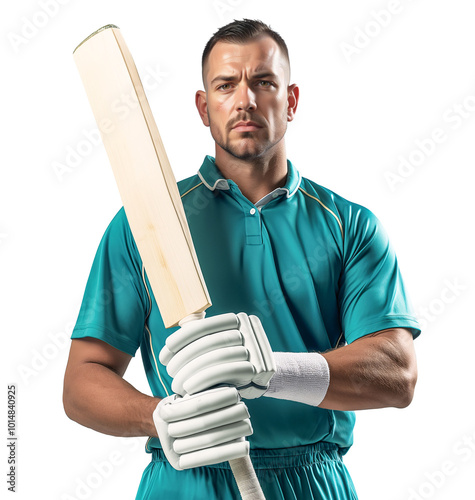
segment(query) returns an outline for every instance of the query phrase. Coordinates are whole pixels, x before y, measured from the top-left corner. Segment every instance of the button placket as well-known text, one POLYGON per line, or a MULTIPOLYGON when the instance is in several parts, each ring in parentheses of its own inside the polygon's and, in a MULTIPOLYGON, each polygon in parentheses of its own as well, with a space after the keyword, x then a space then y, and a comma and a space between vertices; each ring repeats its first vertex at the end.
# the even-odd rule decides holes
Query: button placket
POLYGON ((254 207, 253 207, 245 211, 246 237, 246 243, 253 245, 262 244, 261 218, 259 211, 254 207))
POLYGON ((233 181, 229 181, 230 188, 234 198, 240 205, 243 211, 245 226, 246 240, 246 244, 251 245, 258 245, 262 244, 262 237, 261 218, 259 210, 246 198, 242 194, 237 185, 233 181))

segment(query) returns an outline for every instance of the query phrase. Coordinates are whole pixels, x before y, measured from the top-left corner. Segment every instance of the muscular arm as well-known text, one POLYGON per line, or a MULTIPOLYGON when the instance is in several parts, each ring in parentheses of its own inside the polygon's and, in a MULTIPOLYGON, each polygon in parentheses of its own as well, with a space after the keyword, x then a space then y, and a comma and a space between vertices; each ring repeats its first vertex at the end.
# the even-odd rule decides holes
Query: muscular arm
POLYGON ((104 342, 93 338, 73 339, 70 352, 64 380, 63 401, 65 411, 69 418, 85 426, 106 434, 117 436, 156 436, 156 430, 151 416, 160 399, 148 396, 140 392, 122 378, 131 359, 130 355, 116 349, 104 342))
POLYGON ((408 330, 401 328, 395 328, 381 331, 365 336, 346 346, 322 354, 327 360, 330 370, 330 384, 325 397, 319 407, 337 410, 354 410, 393 407, 403 408, 409 405, 412 399, 417 378, 417 367, 412 335, 408 330))

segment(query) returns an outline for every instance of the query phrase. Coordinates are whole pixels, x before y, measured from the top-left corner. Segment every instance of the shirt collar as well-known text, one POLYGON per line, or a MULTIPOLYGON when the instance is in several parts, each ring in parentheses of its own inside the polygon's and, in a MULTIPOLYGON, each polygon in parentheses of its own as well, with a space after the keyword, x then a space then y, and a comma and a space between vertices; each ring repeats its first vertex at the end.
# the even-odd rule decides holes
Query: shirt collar
POLYGON ((214 157, 207 155, 204 160, 198 172, 198 175, 202 181, 205 186, 212 191, 216 190, 214 189, 226 190, 230 189, 228 182, 216 166, 214 157))
MULTIPOLYGON (((212 191, 216 189, 223 190, 230 190, 228 179, 227 181, 221 173, 215 163, 215 159, 211 156, 207 155, 204 160, 199 170, 198 175, 206 187, 212 191)), ((284 186, 276 189, 257 202, 258 205, 263 205, 272 199, 284 194, 289 198, 295 194, 299 187, 301 182, 301 177, 298 171, 288 159, 287 161, 288 173, 286 182, 284 186)))

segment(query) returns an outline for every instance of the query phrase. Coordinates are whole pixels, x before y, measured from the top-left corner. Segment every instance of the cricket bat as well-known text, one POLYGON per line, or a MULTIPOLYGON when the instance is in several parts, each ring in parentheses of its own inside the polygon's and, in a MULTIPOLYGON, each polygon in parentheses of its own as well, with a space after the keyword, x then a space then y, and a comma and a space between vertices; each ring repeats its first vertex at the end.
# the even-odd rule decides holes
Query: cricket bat
MULTIPOLYGON (((143 262, 156 301, 166 328, 191 320, 204 317, 204 312, 211 304, 210 299, 197 257, 176 182, 135 65, 132 57, 117 26, 107 25, 94 32, 76 47, 73 54, 114 173, 129 224, 143 262), (124 102, 128 106, 124 113, 124 102)), ((243 500, 263 500, 264 496, 248 455, 229 462, 243 500)))

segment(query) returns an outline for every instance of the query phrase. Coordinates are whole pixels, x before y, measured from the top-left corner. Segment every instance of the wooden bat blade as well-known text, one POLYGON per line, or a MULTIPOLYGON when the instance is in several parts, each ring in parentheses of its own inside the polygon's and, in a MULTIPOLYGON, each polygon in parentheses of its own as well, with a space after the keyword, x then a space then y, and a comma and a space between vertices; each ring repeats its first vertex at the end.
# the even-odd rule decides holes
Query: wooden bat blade
POLYGON ((175 326, 183 318, 193 313, 204 311, 211 303, 194 248, 177 185, 134 62, 118 28, 112 25, 107 25, 86 38, 74 51, 74 57, 105 146, 117 183, 129 224, 143 262, 158 306, 166 327, 175 326))

